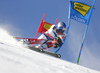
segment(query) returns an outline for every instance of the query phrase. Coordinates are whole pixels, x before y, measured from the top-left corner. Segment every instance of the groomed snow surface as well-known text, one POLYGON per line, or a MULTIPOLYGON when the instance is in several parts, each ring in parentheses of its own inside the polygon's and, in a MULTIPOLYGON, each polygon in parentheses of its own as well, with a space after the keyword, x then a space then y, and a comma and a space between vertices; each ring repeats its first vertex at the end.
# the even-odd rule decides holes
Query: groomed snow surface
POLYGON ((100 73, 99 71, 92 70, 78 65, 76 64, 71 63, 57 58, 49 56, 49 55, 42 54, 28 49, 27 48, 23 48, 17 41, 4 30, 0 28, 0 73, 100 73))

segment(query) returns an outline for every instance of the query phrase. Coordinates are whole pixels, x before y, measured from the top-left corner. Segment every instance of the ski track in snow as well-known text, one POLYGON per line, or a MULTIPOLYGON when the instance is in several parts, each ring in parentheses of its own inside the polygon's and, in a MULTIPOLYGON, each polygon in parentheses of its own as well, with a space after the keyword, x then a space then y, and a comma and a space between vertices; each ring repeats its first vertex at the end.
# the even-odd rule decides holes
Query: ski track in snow
POLYGON ((57 59, 59 58, 52 57, 48 55, 43 54, 30 50, 26 48, 23 48, 16 40, 12 38, 13 37, 8 34, 8 33, 1 29, 0 29, 0 33, 1 31, 2 30, 3 35, 2 33, 1 35, 3 36, 0 36, 0 73, 100 73, 99 71, 97 71, 83 67, 76 64, 71 63, 63 60, 57 59), (8 38, 6 39, 3 38, 8 38))

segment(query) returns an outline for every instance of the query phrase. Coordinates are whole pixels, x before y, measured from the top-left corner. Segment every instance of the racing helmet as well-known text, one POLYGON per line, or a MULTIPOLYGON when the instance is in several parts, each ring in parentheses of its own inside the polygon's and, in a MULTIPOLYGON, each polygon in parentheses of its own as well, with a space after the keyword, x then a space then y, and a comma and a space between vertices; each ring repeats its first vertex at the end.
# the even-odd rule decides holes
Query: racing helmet
POLYGON ((59 22, 57 25, 57 30, 56 31, 62 34, 65 32, 66 28, 66 24, 63 22, 59 22))

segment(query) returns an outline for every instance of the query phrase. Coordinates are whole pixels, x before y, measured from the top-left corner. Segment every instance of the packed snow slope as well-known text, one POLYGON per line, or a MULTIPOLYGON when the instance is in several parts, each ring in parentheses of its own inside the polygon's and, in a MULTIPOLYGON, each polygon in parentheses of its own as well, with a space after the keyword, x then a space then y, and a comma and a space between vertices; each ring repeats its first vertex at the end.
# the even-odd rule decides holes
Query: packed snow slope
POLYGON ((8 34, 9 33, 5 31, 0 28, 0 73, 100 73, 99 71, 92 70, 78 65, 76 64, 71 63, 63 60, 61 60, 57 58, 53 57, 43 54, 30 50, 26 48, 24 48, 14 39, 13 38, 13 37, 8 34))

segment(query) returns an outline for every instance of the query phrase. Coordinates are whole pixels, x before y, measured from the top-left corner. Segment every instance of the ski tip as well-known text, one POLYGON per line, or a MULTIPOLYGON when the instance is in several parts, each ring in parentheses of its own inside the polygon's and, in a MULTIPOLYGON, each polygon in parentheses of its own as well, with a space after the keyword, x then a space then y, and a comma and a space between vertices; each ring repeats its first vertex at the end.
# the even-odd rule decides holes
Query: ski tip
POLYGON ((58 56, 56 57, 61 58, 61 55, 59 54, 56 55, 58 56))

